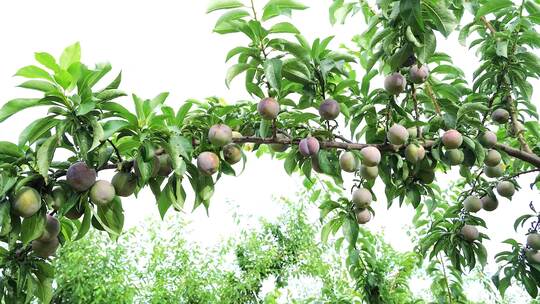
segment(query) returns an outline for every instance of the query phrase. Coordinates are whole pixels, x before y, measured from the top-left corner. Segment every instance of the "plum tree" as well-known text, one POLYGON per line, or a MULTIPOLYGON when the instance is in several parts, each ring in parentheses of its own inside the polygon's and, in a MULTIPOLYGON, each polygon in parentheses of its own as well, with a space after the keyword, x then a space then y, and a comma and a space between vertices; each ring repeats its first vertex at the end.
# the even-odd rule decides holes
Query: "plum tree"
POLYGON ((94 184, 90 190, 89 195, 91 201, 97 205, 107 205, 113 200, 116 195, 115 189, 113 185, 109 182, 104 180, 97 180, 94 184))
POLYGON ((67 182, 74 190, 79 192, 83 192, 89 189, 95 183, 97 176, 95 169, 91 168, 84 162, 78 162, 71 165, 68 169, 66 174, 66 178, 67 182))
POLYGON ((406 84, 406 82, 405 77, 398 73, 393 73, 385 78, 384 83, 384 87, 387 92, 392 95, 398 95, 405 90, 406 84))
POLYGON ((323 120, 332 120, 336 119, 339 115, 340 111, 340 107, 339 103, 335 100, 331 99, 325 99, 321 104, 319 108, 319 114, 323 120))
MULTIPOLYGON (((132 94, 134 113, 117 101, 128 94, 120 90, 121 75, 104 84, 112 68, 108 63, 91 67, 81 62, 79 43, 67 47, 58 59, 44 51, 35 54, 38 64, 24 67, 15 74, 26 79, 20 86, 35 91, 40 95, 13 99, 0 108, 0 122, 25 109, 38 106, 48 107, 47 116, 29 122, 16 143, 0 141, 0 269, 6 265, 49 265, 50 259, 36 258, 28 244, 46 257, 56 250, 55 240, 44 245, 39 239, 49 213, 63 223, 57 241, 68 242, 83 237, 92 227, 118 239, 124 227, 124 213, 120 197, 150 188, 161 216, 184 209, 188 199, 194 208, 210 209, 216 183, 225 175, 238 176, 231 164, 239 160, 239 149, 261 156, 268 153, 282 163, 286 173, 304 175, 303 186, 313 191, 312 200, 319 202, 324 240, 339 232, 348 269, 363 267, 358 258, 367 250, 358 225, 367 223, 375 213, 367 205, 368 198, 385 199, 388 207, 398 204, 415 210, 413 224, 423 231, 416 244, 419 263, 434 263, 459 275, 489 262, 484 243, 490 239, 473 231, 485 226, 486 213, 479 212, 478 197, 484 210, 491 211, 499 207, 494 192, 508 196, 523 183, 522 175, 540 174, 540 135, 531 79, 540 77, 536 53, 539 8, 531 1, 467 1, 378 1, 368 5, 365 1, 333 1, 330 11, 332 22, 343 22, 354 12, 371 21, 368 31, 338 50, 333 36, 308 41, 291 22, 281 20, 307 7, 297 1, 269 1, 261 7, 243 0, 225 1, 212 0, 208 12, 225 11, 214 29, 215 33, 244 35, 246 44, 236 46, 226 56, 231 65, 225 79, 227 86, 241 75, 248 99, 232 104, 216 96, 201 100, 189 99, 177 109, 167 105, 168 92, 146 99, 132 94), (471 78, 437 46, 438 37, 459 37, 461 43, 475 49, 480 65, 471 78), (114 170, 132 175, 116 175, 111 185, 96 181, 98 171, 114 170), (29 200, 20 199, 34 209, 17 210, 17 193, 27 187, 29 200), (360 171, 346 176, 341 169, 356 171, 348 151, 361 159, 360 171), (451 174, 451 167, 459 164, 461 177, 451 174), (359 192, 344 194, 349 186, 359 192), (365 195, 363 203, 357 203, 360 193, 365 195)), ((536 254, 515 238, 504 243, 513 247, 498 254, 493 282, 502 294, 515 281, 533 297, 538 295, 540 273, 525 258, 536 254)), ((19 303, 12 290, 33 294, 51 288, 52 275, 35 268, 21 267, 3 273, 20 273, 20 277, 8 276, 9 285, 0 284, 0 293, 8 303, 19 303)), ((516 226, 522 236, 538 230, 538 212, 533 202, 529 208, 535 212, 518 217, 516 226), (533 225, 523 232, 526 223, 533 225)), ((382 303, 381 299, 373 299, 372 285, 355 271, 349 271, 364 303, 382 303)), ((448 303, 467 301, 447 292, 448 303)), ((497 227, 486 226, 486 234, 497 234, 497 227)), ((537 176, 531 189, 540 189, 537 176)))
POLYGON ((124 197, 129 197, 135 192, 137 184, 137 176, 130 172, 120 171, 115 174, 111 180, 111 184, 112 184, 115 190, 116 195, 124 197))
POLYGON ((261 100, 258 104, 257 109, 259 113, 264 119, 271 120, 276 119, 278 115, 280 110, 280 106, 279 103, 273 98, 269 97, 261 100))
POLYGON ((397 124, 395 124, 388 130, 387 137, 388 141, 392 144, 397 146, 405 144, 408 140, 409 136, 409 134, 406 128, 401 125, 397 124))
POLYGON ((352 152, 347 151, 341 154, 339 159, 339 163, 342 170, 346 172, 355 172, 358 168, 358 162, 355 156, 352 152))
POLYGON ((41 197, 39 193, 35 189, 28 187, 23 187, 18 190, 16 195, 12 203, 12 207, 14 212, 18 215, 25 218, 31 217, 33 215, 41 208, 41 197))
POLYGON ((320 147, 319 141, 314 137, 309 136, 301 140, 299 144, 299 150, 302 155, 307 157, 308 156, 312 156, 316 155, 319 151, 320 147))

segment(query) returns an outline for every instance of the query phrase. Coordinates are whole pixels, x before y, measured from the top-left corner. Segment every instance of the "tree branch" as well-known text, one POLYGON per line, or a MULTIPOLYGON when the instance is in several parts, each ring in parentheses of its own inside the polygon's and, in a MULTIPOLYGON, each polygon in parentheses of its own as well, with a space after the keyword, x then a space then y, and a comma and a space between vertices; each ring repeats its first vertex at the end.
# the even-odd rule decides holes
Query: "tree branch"
POLYGON ((511 147, 503 144, 497 143, 495 147, 503 151, 509 155, 529 163, 533 165, 538 168, 540 168, 540 158, 537 154, 530 153, 517 149, 511 147))

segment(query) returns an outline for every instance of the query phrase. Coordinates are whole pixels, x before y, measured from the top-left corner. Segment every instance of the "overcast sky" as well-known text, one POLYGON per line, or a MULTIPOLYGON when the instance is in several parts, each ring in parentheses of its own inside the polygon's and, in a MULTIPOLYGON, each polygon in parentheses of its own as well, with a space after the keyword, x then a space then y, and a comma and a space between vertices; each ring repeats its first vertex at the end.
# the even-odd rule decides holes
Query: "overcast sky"
MULTIPOLYGON (((20 67, 34 63, 33 52, 46 51, 58 56, 65 46, 80 40, 82 46, 83 60, 86 64, 108 61, 112 63, 114 71, 110 77, 123 70, 122 90, 148 98, 164 91, 171 92, 168 104, 178 109, 187 98, 224 97, 230 102, 250 97, 244 92, 242 81, 238 78, 228 90, 223 82, 228 65, 224 61, 227 50, 247 43, 243 37, 233 35, 223 36, 212 33, 212 28, 219 14, 205 15, 206 1, 181 1, 167 0, 139 1, 127 0, 105 1, 58 0, 54 1, 29 0, 25 1, 0 1, 1 48, 0 53, 0 103, 19 97, 33 97, 32 92, 14 87, 22 81, 12 76, 20 67)), ((217 185, 209 216, 201 209, 191 214, 187 209, 185 217, 193 222, 187 237, 208 245, 216 243, 238 231, 231 212, 238 211, 255 219, 262 217, 274 218, 279 212, 279 207, 271 198, 277 196, 293 196, 301 187, 300 178, 287 176, 280 161, 250 156, 246 171, 239 178, 225 177, 217 185)), ((305 1, 312 9, 294 14, 293 22, 309 40, 330 35, 337 35, 331 45, 335 48, 363 30, 364 26, 359 19, 354 19, 349 25, 332 27, 328 21, 328 1, 305 1)), ((523 190, 517 193, 512 202, 502 198, 499 209, 489 214, 484 211, 479 214, 487 221, 492 239, 485 244, 490 248, 500 249, 498 243, 509 237, 517 237, 523 242, 523 237, 512 230, 514 218, 526 212, 529 201, 539 195, 528 188, 533 177, 529 176, 522 179, 523 190)), ((385 209, 383 186, 380 181, 376 187, 381 200, 374 205, 377 215, 368 226, 376 231, 384 231, 387 240, 399 250, 411 249, 404 226, 409 224, 413 213, 412 207, 385 209)), ((152 196, 146 191, 137 199, 124 199, 127 226, 141 225, 148 215, 159 216, 152 196)), ((446 40, 438 40, 438 50, 449 53, 456 64, 470 76, 478 64, 473 52, 457 44, 457 33, 446 40)), ((2 125, 0 140, 16 141, 21 130, 32 120, 44 115, 44 109, 31 109, 15 116, 2 125)), ((439 181, 441 188, 448 187, 449 178, 444 178, 439 181)), ((131 100, 127 96, 122 102, 131 109, 131 100)), ((100 173, 100 178, 110 178, 111 173, 100 173)), ((265 1, 255 1, 261 7, 265 1)), ((534 101, 539 96, 535 91, 534 101)))

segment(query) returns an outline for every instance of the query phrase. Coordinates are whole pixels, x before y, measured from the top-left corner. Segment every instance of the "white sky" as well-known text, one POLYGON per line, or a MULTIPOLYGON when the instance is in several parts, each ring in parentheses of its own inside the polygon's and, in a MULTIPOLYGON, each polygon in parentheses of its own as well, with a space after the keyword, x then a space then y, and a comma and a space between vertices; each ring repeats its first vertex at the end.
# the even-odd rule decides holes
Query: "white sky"
MULTIPOLYGON (((19 67, 34 63, 33 52, 46 51, 58 56, 64 47, 76 41, 81 41, 84 62, 90 65, 109 60, 114 68, 111 78, 121 69, 123 73, 122 90, 148 98, 164 91, 171 92, 167 104, 177 109, 185 99, 219 96, 229 101, 248 98, 240 79, 235 79, 229 91, 223 82, 228 65, 224 61, 227 50, 247 43, 243 37, 235 35, 222 36, 212 33, 212 28, 220 14, 205 15, 207 1, 189 1, 157 0, 152 1, 102 0, 87 1, 75 0, 61 0, 51 1, 28 0, 24 1, 0 1, 0 36, 2 47, 0 51, 0 103, 19 97, 31 97, 32 92, 14 87, 22 81, 12 77, 19 67)), ((279 205, 272 201, 273 196, 293 196, 301 187, 300 178, 286 176, 282 162, 267 158, 257 159, 251 155, 245 172, 240 178, 224 177, 216 187, 216 194, 211 203, 210 218, 202 208, 193 213, 187 212, 184 217, 193 222, 186 237, 199 241, 204 245, 214 244, 238 231, 232 215, 235 210, 253 217, 253 224, 258 217, 274 218, 280 212, 279 205)), ((492 213, 480 212, 481 216, 487 221, 492 241, 485 242, 488 248, 500 249, 499 243, 509 237, 516 237, 523 242, 522 233, 516 234, 512 227, 515 218, 527 212, 529 201, 538 197, 538 192, 529 189, 532 175, 521 179, 524 189, 517 193, 512 202, 501 198, 499 209, 492 213)), ((305 1, 312 9, 294 14, 293 22, 308 39, 337 35, 331 45, 336 48, 341 43, 348 43, 351 37, 366 28, 356 18, 346 26, 331 26, 328 20, 328 1, 305 1)), ((387 240, 400 251, 412 248, 403 225, 409 225, 413 212, 412 207, 386 209, 386 201, 375 203, 376 217, 368 226, 377 231, 384 231, 387 240)), ((127 226, 141 225, 148 215, 159 216, 151 194, 146 190, 139 199, 124 199, 127 226)), ((438 50, 451 54, 454 62, 470 76, 478 64, 473 52, 457 44, 455 32, 448 41, 438 40, 438 50)), ((44 115, 44 109, 31 109, 15 116, 3 124, 0 140, 16 141, 20 132, 30 121, 44 115)), ((375 188, 383 200, 383 186, 380 181, 375 188)), ((447 187, 448 178, 442 178, 439 183, 442 188, 447 187)), ((125 97, 122 102, 131 109, 131 98, 125 97)), ((100 178, 111 178, 109 173, 100 173, 100 178)), ((258 0, 255 5, 261 7, 265 2, 258 0)), ((539 97, 535 92, 534 101, 539 97)))

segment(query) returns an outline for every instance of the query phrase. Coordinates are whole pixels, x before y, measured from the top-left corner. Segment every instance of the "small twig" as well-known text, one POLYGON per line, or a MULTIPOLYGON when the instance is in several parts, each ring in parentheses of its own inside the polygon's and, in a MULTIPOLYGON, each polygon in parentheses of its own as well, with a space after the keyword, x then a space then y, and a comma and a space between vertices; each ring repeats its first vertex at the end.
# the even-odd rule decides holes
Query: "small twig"
POLYGON ((113 142, 109 139, 107 139, 107 142, 109 142, 113 148, 117 157, 119 162, 123 162, 121 155, 118 149, 113 142))
POLYGON ((496 29, 493 26, 485 17, 486 16, 482 16, 481 18, 480 16, 480 19, 491 33, 492 34, 493 34, 497 33, 496 29))
POLYGON ((440 107, 436 98, 433 92, 431 87, 427 81, 425 84, 425 89, 428 96, 432 102, 434 106, 435 111, 438 116, 442 116, 440 107))

